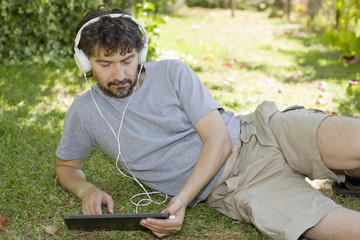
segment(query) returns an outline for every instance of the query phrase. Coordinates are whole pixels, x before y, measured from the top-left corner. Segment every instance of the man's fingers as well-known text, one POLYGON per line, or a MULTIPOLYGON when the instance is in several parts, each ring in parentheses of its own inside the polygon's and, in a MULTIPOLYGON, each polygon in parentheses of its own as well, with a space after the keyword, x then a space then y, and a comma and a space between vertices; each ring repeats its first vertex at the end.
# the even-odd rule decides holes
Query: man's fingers
POLYGON ((97 206, 96 206, 95 202, 91 202, 93 203, 86 203, 83 205, 83 209, 82 211, 84 215, 97 214, 102 214, 101 205, 101 204, 97 206))
POLYGON ((114 202, 110 195, 106 194, 105 195, 103 202, 104 205, 107 205, 107 211, 111 214, 115 213, 114 212, 114 202))
POLYGON ((139 223, 145 227, 151 230, 156 236, 161 237, 181 230, 184 219, 186 208, 186 206, 180 197, 176 197, 171 200, 169 206, 162 212, 167 212, 173 215, 175 215, 175 219, 165 219, 167 220, 152 218, 144 219, 139 223))
POLYGON ((149 219, 144 219, 139 223, 145 227, 149 229, 156 235, 159 237, 161 237, 178 231, 181 230, 182 223, 175 220, 171 220, 167 219, 167 220, 151 218, 147 218, 149 219))
POLYGON ((113 199, 107 194, 101 191, 95 191, 97 192, 93 192, 90 194, 88 196, 84 201, 83 199, 82 210, 83 214, 87 215, 92 214, 96 214, 101 215, 102 213, 102 205, 107 205, 107 209, 109 213, 113 213, 114 205, 113 199))
POLYGON ((96 214, 101 215, 102 213, 101 203, 96 203, 94 206, 94 212, 93 210, 94 214, 96 214))
POLYGON ((170 233, 164 233, 166 234, 163 233, 152 231, 154 235, 155 234, 157 237, 161 238, 169 234, 170 233))
POLYGON ((82 214, 84 215, 88 215, 88 213, 87 209, 85 209, 84 205, 82 208, 82 214))
POLYGON ((92 209, 91 214, 102 214, 102 208, 101 208, 104 196, 104 195, 101 191, 99 195, 98 193, 92 200, 90 204, 90 208, 92 209))

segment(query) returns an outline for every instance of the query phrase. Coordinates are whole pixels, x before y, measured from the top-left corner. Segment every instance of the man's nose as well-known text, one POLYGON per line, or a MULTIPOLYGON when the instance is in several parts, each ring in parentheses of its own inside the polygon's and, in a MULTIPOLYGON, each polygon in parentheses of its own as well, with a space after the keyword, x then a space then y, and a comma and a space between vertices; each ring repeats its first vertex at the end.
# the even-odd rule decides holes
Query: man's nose
POLYGON ((115 65, 113 69, 113 78, 116 79, 120 80, 121 82, 125 77, 125 71, 123 66, 119 63, 115 64, 115 65))

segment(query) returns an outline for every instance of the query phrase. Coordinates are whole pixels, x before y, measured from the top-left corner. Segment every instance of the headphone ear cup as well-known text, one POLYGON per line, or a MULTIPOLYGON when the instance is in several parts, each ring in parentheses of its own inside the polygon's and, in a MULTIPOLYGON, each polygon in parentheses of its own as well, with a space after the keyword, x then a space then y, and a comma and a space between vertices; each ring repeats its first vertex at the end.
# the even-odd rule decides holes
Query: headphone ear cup
POLYGON ((85 54, 81 49, 77 49, 75 52, 74 57, 76 63, 78 67, 83 73, 87 73, 87 72, 91 71, 91 64, 88 58, 85 54))
POLYGON ((145 44, 141 51, 139 53, 139 64, 144 64, 146 63, 148 48, 148 44, 145 44))

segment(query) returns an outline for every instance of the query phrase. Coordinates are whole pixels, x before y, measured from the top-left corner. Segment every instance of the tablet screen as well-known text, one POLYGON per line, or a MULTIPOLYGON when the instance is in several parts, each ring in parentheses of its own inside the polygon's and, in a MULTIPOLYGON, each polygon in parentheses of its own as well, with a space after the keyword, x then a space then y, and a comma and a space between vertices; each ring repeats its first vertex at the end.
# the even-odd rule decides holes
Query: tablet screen
POLYGON ((138 213, 136 214, 115 214, 93 215, 64 215, 63 218, 69 230, 81 230, 85 231, 108 230, 122 230, 126 231, 139 230, 145 230, 146 228, 140 225, 141 219, 148 218, 158 218, 165 219, 169 218, 169 213, 138 213))

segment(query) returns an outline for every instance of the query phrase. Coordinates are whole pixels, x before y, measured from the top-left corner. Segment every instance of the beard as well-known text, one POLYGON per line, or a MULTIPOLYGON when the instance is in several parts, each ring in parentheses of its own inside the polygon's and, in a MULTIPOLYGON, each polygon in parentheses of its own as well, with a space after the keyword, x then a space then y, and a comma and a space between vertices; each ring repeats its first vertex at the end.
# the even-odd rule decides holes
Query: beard
POLYGON ((98 84, 100 89, 108 96, 116 98, 124 98, 132 94, 134 91, 136 87, 137 83, 136 79, 138 78, 138 72, 137 70, 135 76, 134 80, 133 80, 129 78, 125 78, 121 81, 117 79, 115 79, 111 81, 106 84, 101 83, 95 73, 93 75, 96 80, 98 84))
POLYGON ((134 92, 133 91, 136 86, 136 82, 137 81, 126 78, 125 79, 121 81, 117 80, 114 80, 105 85, 98 82, 99 86, 100 89, 107 95, 111 97, 120 98, 124 98, 130 95, 134 92), (125 84, 128 84, 125 86, 121 86, 125 84))

